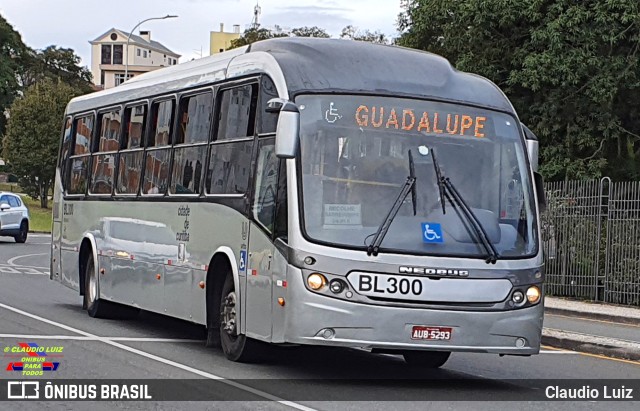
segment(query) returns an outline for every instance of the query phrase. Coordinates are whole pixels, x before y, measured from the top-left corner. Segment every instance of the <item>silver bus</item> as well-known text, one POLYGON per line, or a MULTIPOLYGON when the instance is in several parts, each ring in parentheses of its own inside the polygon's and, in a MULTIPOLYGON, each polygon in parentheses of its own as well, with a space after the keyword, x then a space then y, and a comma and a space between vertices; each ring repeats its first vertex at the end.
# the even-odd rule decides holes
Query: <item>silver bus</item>
POLYGON ((520 122, 505 94, 487 79, 457 71, 442 57, 415 50, 346 40, 289 38, 275 39, 141 75, 115 88, 75 98, 67 105, 55 184, 50 278, 80 292, 90 317, 127 315, 143 309, 207 326, 207 346, 219 346, 231 361, 249 361, 259 357, 266 343, 358 347, 377 352, 402 354, 409 364, 439 368, 453 351, 527 355, 539 353, 543 313, 543 262, 539 228, 539 208, 545 203, 537 168, 537 140, 520 122))

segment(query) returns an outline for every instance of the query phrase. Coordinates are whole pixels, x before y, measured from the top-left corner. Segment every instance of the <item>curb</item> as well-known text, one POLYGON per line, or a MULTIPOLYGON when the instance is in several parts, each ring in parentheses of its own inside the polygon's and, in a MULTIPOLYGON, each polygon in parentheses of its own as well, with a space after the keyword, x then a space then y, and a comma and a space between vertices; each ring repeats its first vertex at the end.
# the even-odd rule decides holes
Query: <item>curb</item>
POLYGON ((45 231, 30 231, 32 230, 28 231, 28 233, 33 234, 51 234, 51 232, 45 231))
POLYGON ((633 361, 640 361, 640 343, 584 334, 574 333, 544 328, 542 335, 542 344, 558 348, 585 353, 592 354, 633 361))
POLYGON ((570 317, 579 318, 593 319, 618 323, 635 325, 640 326, 640 320, 636 318, 607 314, 595 312, 591 312, 577 311, 568 309, 556 308, 544 307, 545 314, 553 314, 566 316, 570 317))

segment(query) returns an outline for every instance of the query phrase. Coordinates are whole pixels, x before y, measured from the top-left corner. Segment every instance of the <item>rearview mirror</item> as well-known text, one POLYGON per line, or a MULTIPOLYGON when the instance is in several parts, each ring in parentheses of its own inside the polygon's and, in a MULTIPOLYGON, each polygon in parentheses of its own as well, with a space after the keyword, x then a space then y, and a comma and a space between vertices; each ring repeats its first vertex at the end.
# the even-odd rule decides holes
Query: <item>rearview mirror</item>
MULTIPOLYGON (((298 151, 299 139, 300 114, 298 108, 294 103, 288 101, 283 103, 280 109, 276 133, 276 139, 275 150, 277 158, 286 158, 284 159, 294 158, 298 151)), ((268 104, 274 103, 274 105, 281 103, 280 99, 272 99, 268 104)))
POLYGON ((6 211, 11 209, 10 205, 6 203, 2 203, 1 205, 0 203, 0 211, 6 211))

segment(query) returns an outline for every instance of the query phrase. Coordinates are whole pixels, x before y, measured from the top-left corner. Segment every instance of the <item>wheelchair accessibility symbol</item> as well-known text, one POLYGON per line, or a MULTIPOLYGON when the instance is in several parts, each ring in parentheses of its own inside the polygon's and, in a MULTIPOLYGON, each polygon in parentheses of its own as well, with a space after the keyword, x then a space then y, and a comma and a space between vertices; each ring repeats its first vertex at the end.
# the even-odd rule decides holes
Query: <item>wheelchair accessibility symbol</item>
POLYGON ((329 109, 325 111, 325 118, 328 123, 335 123, 337 120, 342 118, 343 116, 339 114, 336 108, 334 108, 334 102, 330 102, 330 107, 329 109))
POLYGON ((242 249, 244 250, 240 250, 240 254, 239 269, 240 272, 245 272, 246 268, 246 250, 242 249))
POLYGON ((425 222, 427 223, 421 223, 422 231, 422 238, 425 243, 443 243, 444 239, 442 233, 441 225, 438 223, 425 222))

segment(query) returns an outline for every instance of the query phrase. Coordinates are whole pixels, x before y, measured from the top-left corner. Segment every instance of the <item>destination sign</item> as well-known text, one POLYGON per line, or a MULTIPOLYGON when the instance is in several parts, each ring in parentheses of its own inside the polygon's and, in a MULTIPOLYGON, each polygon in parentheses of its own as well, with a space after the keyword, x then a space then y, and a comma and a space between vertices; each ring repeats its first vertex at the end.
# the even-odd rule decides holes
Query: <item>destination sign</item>
POLYGON ((487 116, 450 113, 437 111, 423 111, 406 108, 360 105, 355 111, 355 122, 361 127, 394 129, 398 130, 423 132, 439 134, 445 134, 476 137, 481 138, 485 137, 484 129, 487 116))

